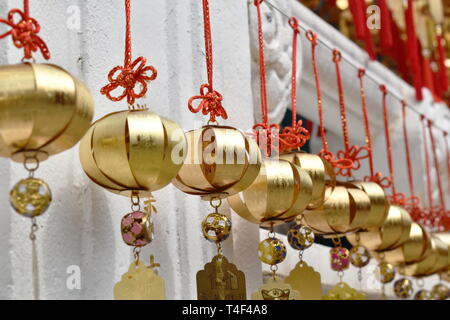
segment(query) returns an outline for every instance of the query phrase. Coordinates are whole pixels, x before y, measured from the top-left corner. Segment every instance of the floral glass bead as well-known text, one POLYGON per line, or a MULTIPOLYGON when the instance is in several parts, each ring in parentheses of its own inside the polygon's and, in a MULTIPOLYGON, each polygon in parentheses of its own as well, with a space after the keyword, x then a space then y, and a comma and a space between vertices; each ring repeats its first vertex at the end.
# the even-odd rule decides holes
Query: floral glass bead
POLYGON ((121 230, 123 241, 128 245, 137 247, 141 247, 146 245, 152 241, 153 235, 153 226, 149 218, 149 215, 141 211, 135 211, 125 215, 122 219, 121 224, 121 230))
POLYGON ((350 261, 350 253, 348 249, 341 247, 335 247, 330 250, 331 266, 332 269, 336 271, 341 271, 345 270, 349 267, 350 261))
POLYGON ((259 259, 263 262, 270 265, 274 265, 283 262, 286 257, 287 251, 286 247, 283 242, 276 238, 267 238, 260 243, 258 249, 259 259))
POLYGON ((204 237, 210 241, 215 242, 220 242, 226 240, 229 236, 231 231, 232 225, 230 219, 224 215, 219 213, 209 213, 204 219, 202 223, 202 230, 204 237))
POLYGON ((308 248, 314 243, 315 237, 314 233, 310 227, 300 225, 296 225, 290 229, 287 234, 288 242, 292 248, 296 249, 297 250, 304 250, 308 248))

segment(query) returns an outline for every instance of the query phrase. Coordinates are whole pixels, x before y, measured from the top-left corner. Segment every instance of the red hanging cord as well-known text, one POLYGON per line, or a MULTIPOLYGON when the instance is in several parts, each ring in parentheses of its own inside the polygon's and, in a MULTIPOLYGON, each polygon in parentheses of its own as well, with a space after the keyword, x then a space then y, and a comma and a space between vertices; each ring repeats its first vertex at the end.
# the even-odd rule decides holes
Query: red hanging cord
POLYGON ((365 146, 360 147, 355 145, 350 146, 346 113, 344 94, 342 79, 340 69, 340 63, 342 59, 341 52, 335 48, 333 51, 333 61, 335 64, 339 97, 340 111, 340 115, 341 119, 344 142, 344 150, 340 150, 337 154, 338 158, 350 160, 353 166, 344 168, 339 168, 337 175, 338 174, 343 176, 352 177, 352 170, 358 170, 361 165, 361 160, 369 157, 369 149, 365 146))
POLYGON ((412 73, 413 82, 416 92, 416 100, 423 100, 422 90, 421 92, 422 84, 422 72, 420 58, 419 50, 418 41, 415 30, 414 17, 413 0, 408 0, 408 6, 405 12, 405 19, 407 35, 407 41, 408 53, 407 57, 409 58, 410 66, 412 73))
POLYGON ((324 123, 323 110, 323 102, 321 92, 320 82, 317 64, 316 53, 316 48, 318 44, 317 39, 317 34, 312 31, 313 30, 308 30, 305 35, 311 44, 311 49, 312 65, 314 74, 316 89, 319 120, 319 131, 322 142, 322 148, 319 154, 323 159, 327 161, 335 168, 351 168, 353 165, 353 161, 349 159, 336 159, 336 156, 329 150, 328 143, 326 136, 326 132, 324 123))
POLYGON ((387 151, 388 166, 389 168, 389 174, 391 182, 391 195, 387 197, 391 203, 401 206, 407 205, 406 198, 405 194, 401 193, 397 193, 395 182, 395 177, 393 164, 392 149, 390 136, 389 129, 389 121, 387 107, 387 100, 386 102, 387 94, 387 89, 385 85, 380 85, 379 89, 382 93, 382 104, 383 110, 384 128, 387 151))
POLYGON ((221 117, 224 119, 228 118, 226 111, 222 105, 223 97, 219 92, 214 90, 213 83, 213 57, 212 36, 210 19, 209 0, 203 0, 204 35, 205 45, 206 66, 207 72, 208 83, 200 85, 200 94, 191 97, 188 101, 188 107, 191 112, 196 113, 201 111, 204 116, 209 114, 210 118, 209 122, 215 123, 217 117, 221 117), (199 104, 195 107, 193 104, 195 100, 201 100, 199 104))
POLYGON ((401 100, 402 108, 402 123, 404 142, 406 158, 408 179, 410 192, 410 197, 406 199, 405 207, 410 213, 414 221, 419 221, 422 217, 422 211, 420 205, 421 199, 415 195, 414 181, 412 169, 412 164, 410 152, 408 133, 407 129, 406 114, 406 102, 403 100, 401 100))
POLYGON ((310 137, 310 132, 306 128, 302 126, 303 124, 301 120, 297 121, 297 97, 296 88, 297 90, 296 81, 297 59, 297 45, 298 37, 300 34, 300 30, 298 21, 295 17, 291 17, 288 22, 293 31, 292 46, 292 62, 291 85, 291 98, 292 120, 292 125, 284 128, 280 135, 280 150, 283 152, 289 151, 303 147, 310 137))
POLYGON ((260 96, 261 104, 262 122, 258 123, 253 126, 254 135, 259 146, 264 146, 266 156, 271 156, 273 151, 278 153, 278 145, 280 142, 280 138, 279 134, 280 128, 278 124, 268 124, 268 108, 266 86, 266 77, 264 51, 264 36, 262 28, 262 20, 261 5, 264 0, 255 0, 254 4, 257 10, 258 24, 258 34, 259 56, 260 78, 260 96))
POLYGON ((421 114, 421 118, 422 136, 424 147, 425 166, 426 176, 427 189, 428 199, 428 208, 424 208, 423 220, 423 224, 427 226, 431 227, 436 225, 437 219, 436 213, 437 209, 434 205, 433 198, 433 194, 431 176, 430 171, 431 169, 429 156, 428 145, 426 134, 425 116, 421 114))
POLYGON ((374 182, 380 185, 383 189, 390 187, 391 183, 390 178, 382 176, 381 172, 376 172, 375 174, 373 156, 372 141, 370 129, 370 125, 368 117, 368 113, 366 99, 364 84, 364 80, 363 80, 365 73, 365 69, 362 68, 358 70, 358 77, 360 81, 360 91, 362 108, 364 124, 365 132, 365 136, 366 146, 368 153, 369 166, 370 172, 370 176, 367 176, 363 179, 366 181, 374 182))
POLYGON ((438 209, 438 212, 441 216, 445 214, 446 208, 445 200, 443 190, 441 178, 440 174, 440 170, 439 161, 437 156, 437 152, 436 143, 432 127, 432 121, 428 119, 428 130, 430 138, 433 158, 435 168, 437 184, 438 188, 439 199, 440 205, 438 209))
POLYGON ((10 30, 0 35, 0 39, 12 35, 13 44, 18 48, 24 50, 24 54, 23 59, 33 59, 33 52, 40 51, 45 60, 50 59, 50 52, 45 42, 37 35, 40 31, 41 28, 39 23, 29 15, 29 0, 24 0, 23 4, 24 10, 16 9, 11 9, 8 13, 7 19, 0 19, 0 22, 12 28, 10 30), (15 22, 15 17, 20 18, 19 22, 15 22))
POLYGON ((126 28, 124 62, 124 66, 115 66, 108 74, 108 84, 101 88, 100 92, 112 101, 120 101, 126 97, 129 106, 133 106, 135 102, 135 99, 141 98, 146 94, 148 87, 146 82, 156 79, 157 75, 157 70, 152 66, 146 66, 146 58, 141 56, 132 61, 132 48, 131 29, 130 0, 125 0, 126 28), (122 86, 123 90, 119 96, 111 96, 112 91, 118 88, 122 86), (134 91, 136 84, 140 84, 142 89, 138 92, 134 91), (151 75, 147 75, 147 72, 151 72, 151 75))

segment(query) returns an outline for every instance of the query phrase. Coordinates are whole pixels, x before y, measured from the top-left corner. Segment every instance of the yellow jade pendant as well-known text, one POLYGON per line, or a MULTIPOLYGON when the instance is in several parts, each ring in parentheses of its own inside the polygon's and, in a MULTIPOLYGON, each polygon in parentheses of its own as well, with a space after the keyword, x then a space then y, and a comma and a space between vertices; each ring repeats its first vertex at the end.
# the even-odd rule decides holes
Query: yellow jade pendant
POLYGON ((315 271, 312 267, 308 266, 306 262, 300 260, 295 267, 291 271, 289 275, 285 278, 284 282, 292 287, 292 289, 298 291, 300 296, 299 300, 322 300, 322 293, 321 278, 320 273, 315 271))
POLYGON ((366 296, 355 289, 354 289, 344 282, 339 282, 336 286, 329 290, 323 298, 323 300, 366 300, 366 296))
POLYGON ((122 275, 121 279, 114 287, 114 300, 166 300, 164 279, 158 275, 154 268, 160 265, 154 263, 153 255, 150 258, 150 265, 146 266, 142 261, 133 261, 130 265, 128 272, 122 275))
POLYGON ((290 284, 285 283, 277 277, 275 279, 271 278, 256 291, 252 295, 252 300, 300 300, 300 295, 298 291, 293 289, 290 284))

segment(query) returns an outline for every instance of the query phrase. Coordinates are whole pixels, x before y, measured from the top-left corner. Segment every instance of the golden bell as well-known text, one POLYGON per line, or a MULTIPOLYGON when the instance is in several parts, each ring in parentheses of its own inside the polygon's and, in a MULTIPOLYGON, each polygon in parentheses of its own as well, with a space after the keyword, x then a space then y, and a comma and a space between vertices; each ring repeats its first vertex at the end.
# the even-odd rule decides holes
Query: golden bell
POLYGON ((21 64, 0 66, 0 156, 7 157, 19 162, 24 162, 26 158, 33 158, 42 161, 53 155, 68 149, 75 145, 83 136, 88 129, 93 117, 94 107, 93 98, 85 85, 58 66, 47 64, 25 63, 21 64))
POLYGON ((312 180, 313 187, 311 203, 308 205, 308 209, 312 209, 320 207, 326 199, 325 196, 325 186, 335 186, 335 173, 331 165, 325 160, 317 155, 301 152, 288 152, 290 153, 281 154, 280 158, 291 162, 307 172, 312 180))
POLYGON ((112 192, 128 196, 139 194, 145 196, 150 192, 160 189, 169 183, 175 177, 182 165, 185 156, 186 140, 182 129, 174 122, 149 111, 142 110, 128 110, 108 114, 92 124, 87 133, 80 142, 79 154, 82 167, 91 180, 112 192))
MULTIPOLYGON (((423 259, 427 251, 429 244, 429 237, 426 231, 418 224, 413 222, 411 225, 410 232, 407 240, 401 245, 391 250, 382 251, 385 261, 395 266, 417 262, 423 259)), ((376 257, 378 253, 374 253, 376 257)))
POLYGON ((329 234, 344 233, 361 229, 366 225, 371 209, 370 199, 364 191, 358 188, 338 183, 336 187, 326 187, 325 194, 325 202, 319 207, 314 210, 308 210, 304 212, 305 223, 317 233, 322 234, 329 234))
POLYGON ((401 270, 405 275, 410 276, 424 276, 433 274, 444 269, 448 266, 449 253, 448 246, 442 241, 437 237, 431 234, 430 239, 430 245, 428 249, 424 259, 419 262, 411 264, 405 265, 401 270))
POLYGON ((258 175, 261 165, 261 155, 258 146, 255 141, 233 127, 208 125, 196 130, 193 130, 186 133, 188 147, 186 159, 178 174, 172 182, 177 188, 186 193, 194 195, 200 195, 204 200, 216 198, 217 199, 222 199, 246 189, 255 179, 258 175))
POLYGON ((267 226, 271 226, 292 220, 304 210, 310 202, 312 197, 312 181, 310 177, 306 172, 295 165, 285 160, 266 159, 262 164, 260 172, 258 176, 250 186, 242 192, 231 196, 227 199, 229 204, 234 211, 243 218, 251 222, 267 226))
MULTIPOLYGON (((358 232, 359 236, 359 243, 371 251, 379 251, 394 248, 401 245, 408 239, 410 232, 412 220, 408 212, 400 207, 391 205, 389 208, 387 217, 381 227, 377 228, 371 228, 358 232)), ((346 235, 349 241, 353 246, 358 245, 356 233, 346 235)))

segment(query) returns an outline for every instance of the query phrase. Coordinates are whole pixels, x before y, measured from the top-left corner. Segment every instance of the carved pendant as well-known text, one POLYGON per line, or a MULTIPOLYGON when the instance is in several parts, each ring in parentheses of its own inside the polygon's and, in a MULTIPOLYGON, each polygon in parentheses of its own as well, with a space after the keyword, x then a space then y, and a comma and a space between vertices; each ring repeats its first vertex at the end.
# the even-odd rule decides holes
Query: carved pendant
POLYGON ((270 278, 267 282, 260 287, 257 291, 252 294, 252 300, 300 300, 300 296, 299 292, 293 289, 290 284, 284 282, 278 278, 270 278))
POLYGON ((344 282, 340 282, 337 284, 327 292, 327 293, 323 298, 323 300, 364 300, 366 299, 365 295, 361 293, 355 289, 352 288, 344 282))
POLYGON ((320 273, 316 272, 313 268, 308 266, 304 261, 299 261, 295 267, 285 279, 284 282, 290 285, 294 290, 298 291, 300 296, 300 300, 322 300, 322 295, 321 278, 320 273))
POLYGON ((150 264, 148 267, 140 260, 136 263, 134 260, 130 265, 128 272, 122 275, 121 279, 114 287, 114 298, 117 300, 165 300, 165 290, 164 279, 158 275, 154 268, 160 265, 153 262, 153 255, 150 258, 150 264))
POLYGON ((196 278, 197 280, 197 292, 198 300, 246 300, 246 289, 245 276, 243 272, 237 269, 237 267, 233 264, 228 262, 227 258, 221 255, 216 255, 211 262, 206 264, 203 270, 198 271, 196 278))

